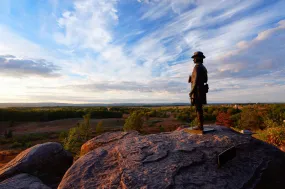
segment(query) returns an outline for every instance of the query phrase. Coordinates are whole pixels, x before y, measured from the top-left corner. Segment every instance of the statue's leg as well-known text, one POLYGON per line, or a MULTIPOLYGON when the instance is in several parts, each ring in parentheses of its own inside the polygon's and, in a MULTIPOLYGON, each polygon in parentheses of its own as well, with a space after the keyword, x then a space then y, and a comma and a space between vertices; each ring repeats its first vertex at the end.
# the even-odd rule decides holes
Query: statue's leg
POLYGON ((202 102, 201 104, 200 102, 196 104, 196 112, 198 120, 198 128, 201 130, 203 130, 203 124, 204 120, 203 113, 202 102))

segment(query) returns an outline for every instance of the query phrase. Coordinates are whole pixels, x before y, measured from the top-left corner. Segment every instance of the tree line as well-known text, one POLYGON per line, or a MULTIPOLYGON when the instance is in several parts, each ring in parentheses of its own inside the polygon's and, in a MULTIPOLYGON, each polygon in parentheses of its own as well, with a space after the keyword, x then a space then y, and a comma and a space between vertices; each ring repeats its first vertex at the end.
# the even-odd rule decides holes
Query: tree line
POLYGON ((0 121, 50 121, 62 119, 73 118, 81 118, 88 113, 90 113, 91 118, 102 118, 100 119, 107 118, 121 118, 123 114, 121 113, 123 112, 115 111, 109 111, 107 108, 103 107, 88 108, 68 107, 65 107, 61 108, 4 108, 0 109, 0 121))

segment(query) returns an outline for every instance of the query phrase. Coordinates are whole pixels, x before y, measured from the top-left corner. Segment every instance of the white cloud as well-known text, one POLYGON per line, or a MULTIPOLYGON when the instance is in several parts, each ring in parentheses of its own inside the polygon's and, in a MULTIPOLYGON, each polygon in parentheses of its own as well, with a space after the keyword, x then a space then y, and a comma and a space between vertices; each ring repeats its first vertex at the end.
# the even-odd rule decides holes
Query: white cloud
MULTIPOLYGON (((185 85, 179 84, 175 90, 182 92, 187 91, 187 79, 193 65, 192 60, 185 60, 179 63, 176 59, 182 54, 189 56, 192 51, 200 50, 204 51, 207 57, 206 61, 212 86, 214 91, 223 91, 234 88, 236 91, 239 81, 236 79, 233 85, 228 82, 221 83, 217 74, 226 73, 225 71, 232 70, 231 72, 239 75, 242 70, 246 68, 245 64, 236 61, 231 64, 219 65, 218 59, 232 53, 238 44, 238 48, 245 48, 249 45, 243 40, 264 30, 264 25, 280 14, 275 10, 278 5, 274 5, 271 12, 266 12, 245 16, 240 19, 231 19, 237 15, 247 11, 257 6, 260 0, 248 1, 220 1, 216 2, 202 1, 179 1, 171 2, 167 1, 144 1, 149 9, 146 13, 142 15, 141 19, 147 19, 154 20, 168 14, 170 10, 179 15, 164 25, 153 32, 145 31, 144 36, 137 42, 127 47, 123 44, 112 45, 113 39, 112 27, 120 23, 117 14, 116 5, 117 1, 111 1, 105 10, 114 10, 111 16, 105 11, 94 14, 94 9, 80 9, 79 2, 76 4, 74 12, 65 13, 58 21, 65 31, 65 36, 63 43, 72 48, 92 49, 98 54, 95 59, 87 55, 81 60, 76 60, 79 64, 75 66, 76 73, 87 74, 89 79, 83 86, 88 86, 96 90, 100 89, 109 91, 113 90, 118 91, 120 86, 122 91, 133 90, 126 81, 134 81, 133 85, 137 85, 136 89, 141 88, 142 92, 150 91, 154 93, 155 89, 150 90, 152 87, 151 81, 156 80, 157 84, 161 80, 161 87, 170 88, 165 90, 174 92, 171 87, 163 84, 167 78, 169 83, 185 81, 185 85), (102 33, 102 37, 86 36, 96 30, 102 33), (190 11, 184 12, 186 6, 194 5, 197 6, 190 11), (222 26, 208 29, 205 25, 210 26, 218 24, 222 26), (159 68, 159 74, 154 76, 152 72, 159 68), (167 65, 168 61, 173 61, 175 65, 167 65), (96 44, 92 40, 99 40, 96 44), (211 61, 211 64, 207 65, 207 61, 211 61), (88 23, 88 26, 80 23, 88 23), (87 18, 86 15, 93 15, 87 18), (110 85, 109 82, 116 82, 110 85), (104 88, 101 83, 105 84, 104 88)), ((259 65, 259 69, 273 67, 272 61, 270 59, 259 65)), ((82 7, 93 7, 98 1, 84 1, 82 7)), ((261 39, 267 33, 260 33, 258 38, 261 39)), ((107 5, 103 3, 99 6, 107 5)), ((158 86, 157 91, 161 90, 158 86)))
POLYGON ((96 53, 96 57, 92 56, 89 56, 87 52, 84 57, 73 59, 74 65, 71 66, 76 69, 71 72, 87 75, 91 78, 96 81, 100 80, 111 81, 117 80, 122 81, 126 81, 131 79, 136 80, 141 80, 145 78, 149 78, 151 71, 146 70, 149 68, 137 64, 136 57, 131 57, 127 55, 123 44, 115 45, 113 37, 112 28, 119 23, 119 19, 116 8, 117 1, 114 0, 110 1, 87 0, 83 1, 76 1, 74 5, 74 11, 68 11, 63 13, 62 17, 58 19, 58 22, 64 31, 63 33, 56 33, 56 41, 67 46, 67 48, 79 50, 91 50, 96 53))
MULTIPOLYGON (((205 64, 209 72, 209 82, 210 86, 209 101, 237 101, 256 100, 250 94, 258 100, 263 99, 269 100, 282 99, 280 94, 285 82, 281 74, 284 67, 282 60, 285 45, 279 41, 284 40, 284 20, 278 26, 270 28, 270 24, 285 16, 279 7, 284 7, 284 0, 267 7, 270 11, 261 10, 257 12, 252 11, 260 5, 261 0, 244 1, 236 0, 231 1, 185 0, 139 0, 141 9, 131 16, 138 22, 142 22, 141 26, 156 23, 156 27, 144 27, 132 28, 135 23, 128 22, 128 28, 127 32, 117 37, 122 23, 126 24, 125 14, 120 13, 120 0, 77 0, 72 3, 73 7, 63 12, 60 17, 55 20, 58 25, 57 32, 52 34, 57 45, 55 49, 45 49, 40 45, 21 37, 13 31, 0 25, 0 55, 12 55, 16 57, 2 57, 2 63, 12 60, 18 60, 8 64, 15 66, 9 67, 10 75, 20 72, 33 77, 21 79, 5 77, 0 87, 10 89, 0 93, 0 99, 10 99, 9 94, 14 95, 23 100, 32 101, 37 100, 63 102, 116 102, 120 101, 153 102, 171 102, 188 101, 188 91, 190 87, 187 81, 194 65, 190 57, 193 52, 199 50, 203 51, 206 55, 205 64), (48 78, 34 79, 39 75, 51 75, 56 71, 61 74, 60 79, 48 78), (54 64, 63 70, 56 70, 52 66, 48 66, 38 59, 43 59, 54 64), (274 98, 269 99, 264 96, 275 90, 274 98), (157 24, 159 19, 163 19, 163 23, 157 24), (129 39, 135 38, 134 42, 129 43, 129 39), (21 69, 22 65, 26 65, 25 70, 21 69), (264 77, 271 78, 264 81, 264 77)), ((51 0, 53 7, 53 12, 61 11, 60 1, 51 0)), ((48 23, 52 21, 57 14, 53 14, 48 23)), ((2 68, 7 68, 7 64, 2 64, 2 68)))
POLYGON ((219 68, 220 72, 215 73, 222 76, 236 77, 247 77, 251 78, 255 77, 259 75, 264 75, 271 74, 278 71, 285 69, 285 65, 282 58, 285 50, 285 45, 279 41, 285 41, 285 24, 284 20, 279 22, 277 27, 266 30, 259 33, 256 38, 252 40, 247 42, 243 42, 242 48, 238 48, 229 53, 221 59, 219 61, 220 65, 219 68))
POLYGON ((118 20, 117 11, 115 7, 117 0, 104 0, 100 1, 96 0, 84 0, 80 1, 76 1, 74 4, 74 11, 65 11, 62 15, 62 17, 58 19, 58 23, 61 28, 66 32, 56 33, 55 36, 56 41, 65 45, 73 47, 90 48, 96 51, 100 51, 107 47, 108 44, 112 42, 112 35, 108 30, 115 25, 118 20))
POLYGON ((188 22, 188 24, 184 25, 179 25, 179 29, 188 29, 196 25, 200 25, 209 24, 208 22, 220 21, 231 17, 237 13, 245 10, 257 4, 261 0, 244 1, 246 0, 233 0, 229 1, 219 0, 214 1, 204 0, 155 0, 151 1, 147 0, 148 1, 143 1, 147 6, 147 11, 140 17, 143 19, 155 20, 165 16, 170 13, 181 14, 179 17, 176 17, 176 24, 188 22))

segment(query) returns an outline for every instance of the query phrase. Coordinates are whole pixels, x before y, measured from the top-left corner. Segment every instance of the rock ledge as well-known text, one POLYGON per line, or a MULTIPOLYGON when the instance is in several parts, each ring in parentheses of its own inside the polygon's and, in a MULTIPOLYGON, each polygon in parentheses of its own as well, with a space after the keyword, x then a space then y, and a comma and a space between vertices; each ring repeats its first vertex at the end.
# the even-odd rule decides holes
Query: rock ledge
MULTIPOLYGON (((216 131, 202 135, 192 135, 187 133, 182 130, 171 132, 141 136, 137 134, 128 135, 132 137, 120 137, 116 141, 107 144, 101 141, 103 145, 99 145, 99 140, 93 139, 87 142, 88 146, 94 146, 86 151, 87 154, 78 159, 66 173, 59 186, 60 189, 75 188, 210 188, 229 188, 233 189, 248 188, 282 188, 285 183, 285 158, 284 153, 277 148, 248 136, 244 135, 223 127, 215 126, 216 131), (231 146, 236 146, 237 150, 237 156, 220 168, 217 167, 217 155, 231 146)), ((125 133, 109 134, 111 136, 122 136, 127 134, 125 133)))

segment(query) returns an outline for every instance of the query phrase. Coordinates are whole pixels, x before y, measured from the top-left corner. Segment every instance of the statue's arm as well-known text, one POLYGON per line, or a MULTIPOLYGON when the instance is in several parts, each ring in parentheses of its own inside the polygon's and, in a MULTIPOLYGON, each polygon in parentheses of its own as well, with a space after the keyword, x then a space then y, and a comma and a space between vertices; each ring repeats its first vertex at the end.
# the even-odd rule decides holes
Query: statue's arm
POLYGON ((190 94, 191 97, 193 93, 194 94, 197 88, 197 83, 199 75, 198 69, 195 65, 193 72, 193 74, 195 74, 194 80, 193 80, 192 84, 192 88, 190 94))
POLYGON ((206 74, 205 72, 206 80, 206 84, 208 81, 208 74, 206 73, 208 73, 206 68, 205 67, 206 74))

